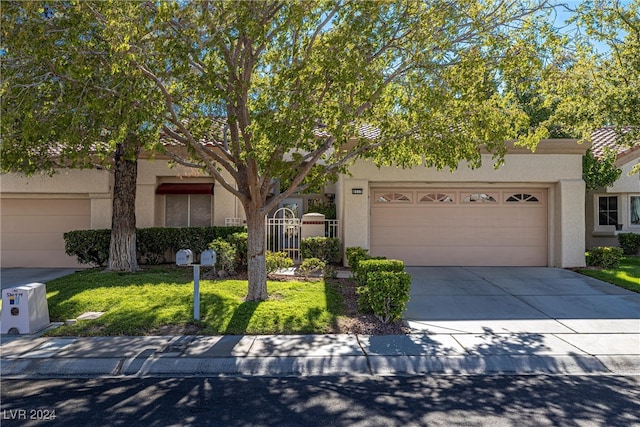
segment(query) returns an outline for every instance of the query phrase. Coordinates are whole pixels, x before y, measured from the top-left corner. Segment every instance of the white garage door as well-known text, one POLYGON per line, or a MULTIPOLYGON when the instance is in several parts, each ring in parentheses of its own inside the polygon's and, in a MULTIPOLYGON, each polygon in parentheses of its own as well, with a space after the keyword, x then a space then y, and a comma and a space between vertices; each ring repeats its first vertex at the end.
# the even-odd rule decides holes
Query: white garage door
POLYGON ((1 256, 3 268, 14 267, 78 267, 75 257, 65 255, 63 233, 73 230, 90 228, 91 214, 90 200, 86 199, 14 199, 2 198, 1 203, 1 222, 2 238, 1 256))
POLYGON ((548 257, 547 228, 547 191, 543 189, 407 189, 371 188, 371 255, 404 260, 406 265, 459 266, 546 266, 548 257))

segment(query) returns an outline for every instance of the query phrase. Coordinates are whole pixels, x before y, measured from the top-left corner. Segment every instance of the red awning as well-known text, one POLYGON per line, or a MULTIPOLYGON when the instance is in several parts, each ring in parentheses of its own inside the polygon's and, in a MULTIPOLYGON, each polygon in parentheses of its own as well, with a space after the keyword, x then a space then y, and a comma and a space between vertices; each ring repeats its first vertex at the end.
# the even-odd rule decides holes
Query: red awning
POLYGON ((163 183, 165 184, 160 184, 156 190, 156 194, 209 194, 209 195, 213 194, 213 188, 214 184, 210 183, 163 183))

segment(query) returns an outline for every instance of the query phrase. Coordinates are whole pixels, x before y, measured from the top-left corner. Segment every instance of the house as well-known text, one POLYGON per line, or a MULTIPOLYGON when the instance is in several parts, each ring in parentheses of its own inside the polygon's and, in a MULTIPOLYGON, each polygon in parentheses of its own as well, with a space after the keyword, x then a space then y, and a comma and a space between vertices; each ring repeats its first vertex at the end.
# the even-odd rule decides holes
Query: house
POLYGON ((400 259, 408 265, 465 266, 540 266, 571 267, 584 266, 584 208, 585 186, 582 176, 582 157, 588 146, 569 139, 541 140, 534 154, 526 149, 509 146, 504 165, 495 170, 490 154, 483 155, 482 167, 472 170, 461 164, 454 173, 421 167, 406 170, 386 167, 380 168, 361 160, 350 171, 352 175, 339 178, 337 193, 338 217, 342 219, 344 247, 358 246, 370 249, 372 255, 400 259))
POLYGON ((640 162, 640 144, 630 147, 616 144, 616 134, 614 128, 602 128, 592 134, 592 151, 596 157, 602 155, 606 147, 617 151, 617 158, 615 164, 622 172, 620 177, 612 186, 587 192, 585 200, 586 224, 586 249, 598 246, 619 246, 616 234, 633 232, 640 233, 640 174, 629 175, 632 168, 640 162))
MULTIPOLYGON (((401 259, 409 265, 517 265, 575 267, 584 265, 585 215, 585 189, 581 173, 581 158, 588 147, 573 140, 547 140, 540 142, 535 153, 510 145, 503 166, 495 171, 490 154, 484 154, 482 167, 472 170, 463 164, 454 172, 418 167, 406 170, 389 167, 379 168, 364 159, 355 163, 349 176, 341 176, 334 187, 328 187, 327 194, 293 196, 282 204, 296 208, 299 216, 320 200, 335 200, 338 218, 342 223, 342 239, 344 247, 359 246, 370 249, 371 254, 401 259)), ((76 260, 64 253, 63 233, 70 230, 110 228, 113 179, 109 172, 102 170, 65 170, 56 175, 27 177, 15 174, 2 175, 0 185, 2 267, 77 267, 76 260)), ((136 200, 137 227, 170 226, 221 225, 242 221, 245 213, 237 199, 207 176, 183 167, 169 167, 168 160, 157 157, 140 159, 136 200)))

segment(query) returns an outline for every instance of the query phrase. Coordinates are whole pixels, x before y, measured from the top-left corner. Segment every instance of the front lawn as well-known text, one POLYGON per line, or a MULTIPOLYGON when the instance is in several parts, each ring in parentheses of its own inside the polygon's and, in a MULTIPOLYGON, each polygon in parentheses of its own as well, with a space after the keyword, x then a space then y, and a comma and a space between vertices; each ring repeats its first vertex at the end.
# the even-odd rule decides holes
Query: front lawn
POLYGON ((66 325, 51 331, 49 335, 85 336, 142 335, 184 332, 208 335, 223 334, 271 334, 326 333, 334 332, 342 309, 342 300, 335 288, 322 281, 269 281, 268 286, 270 297, 268 301, 256 303, 242 301, 247 291, 247 280, 200 280, 201 308, 199 322, 193 320, 193 269, 187 268, 165 267, 150 268, 135 274, 116 273, 99 270, 89 270, 47 282, 47 295, 51 321, 58 322, 76 318, 85 312, 104 312, 101 318, 90 320, 79 320, 76 325, 66 325))
POLYGON ((636 256, 623 257, 619 267, 614 269, 604 269, 600 270, 594 269, 584 269, 576 270, 580 273, 615 285, 632 291, 640 293, 640 257, 636 256))

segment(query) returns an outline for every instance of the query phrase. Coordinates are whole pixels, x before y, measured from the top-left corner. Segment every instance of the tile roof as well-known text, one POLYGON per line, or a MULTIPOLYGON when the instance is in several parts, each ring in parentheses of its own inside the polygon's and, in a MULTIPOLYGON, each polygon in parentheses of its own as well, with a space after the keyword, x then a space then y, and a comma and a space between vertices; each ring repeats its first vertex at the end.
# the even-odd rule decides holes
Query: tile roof
MULTIPOLYGON (((636 143, 632 146, 616 143, 617 137, 615 127, 610 126, 598 129, 591 134, 591 139, 592 145, 591 150, 596 157, 602 156, 607 148, 616 151, 618 156, 619 157, 633 150, 640 149, 640 142, 636 143)), ((622 132, 627 133, 631 128, 629 127, 622 128, 622 132)))

